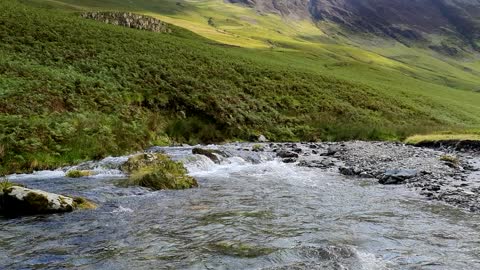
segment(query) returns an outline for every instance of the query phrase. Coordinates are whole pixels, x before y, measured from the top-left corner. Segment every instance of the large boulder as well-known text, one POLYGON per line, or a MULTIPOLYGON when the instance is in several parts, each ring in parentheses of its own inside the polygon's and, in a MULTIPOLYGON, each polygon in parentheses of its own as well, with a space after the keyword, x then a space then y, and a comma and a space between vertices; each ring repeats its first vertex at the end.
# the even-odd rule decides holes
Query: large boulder
POLYGON ((74 198, 47 192, 40 190, 26 188, 26 187, 11 185, 12 186, 5 187, 0 190, 0 214, 7 216, 17 216, 41 214, 48 214, 55 213, 70 212, 77 208, 84 209, 89 209, 97 207, 94 204, 82 198, 74 198))
POLYGON ((140 154, 137 154, 130 157, 125 163, 121 165, 120 169, 126 174, 130 174, 143 168, 156 165, 156 164, 160 164, 164 162, 166 156, 164 154, 160 153, 144 153, 140 154))

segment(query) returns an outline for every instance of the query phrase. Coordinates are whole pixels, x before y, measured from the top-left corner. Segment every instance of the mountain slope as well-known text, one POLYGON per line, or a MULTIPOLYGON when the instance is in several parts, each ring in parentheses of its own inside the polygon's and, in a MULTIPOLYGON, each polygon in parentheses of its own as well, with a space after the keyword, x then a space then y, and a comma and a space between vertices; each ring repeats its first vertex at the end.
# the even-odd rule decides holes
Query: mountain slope
POLYGON ((453 55, 460 53, 457 49, 480 49, 478 42, 480 38, 480 1, 476 0, 421 0, 417 1, 399 0, 299 0, 295 1, 273 0, 231 0, 232 3, 242 3, 259 11, 277 13, 283 16, 301 18, 305 19, 310 18, 317 22, 322 21, 330 21, 346 28, 353 32, 371 33, 392 38, 408 44, 416 41, 433 42, 431 35, 438 35, 453 39, 448 42, 444 42, 438 45, 432 43, 431 48, 448 52, 453 55))
MULTIPOLYGON (((48 168, 112 154, 119 154, 155 144, 164 144, 172 141, 196 143, 239 139, 248 140, 262 133, 272 140, 298 140, 393 139, 424 131, 480 126, 480 94, 464 90, 479 84, 473 73, 480 68, 476 62, 470 63, 471 71, 463 71, 467 64, 437 62, 438 70, 412 66, 356 47, 294 40, 294 32, 271 41, 290 46, 262 49, 227 46, 174 26, 171 34, 154 33, 115 26, 81 18, 79 13, 70 11, 73 6, 54 3, 25 1, 29 6, 13 0, 0 1, 0 126, 0 173, 48 168), (39 4, 49 9, 33 7, 39 4), (443 69, 453 71, 446 74, 443 69)), ((194 14, 208 14, 198 6, 185 6, 169 18, 178 23, 187 9, 194 14)), ((259 29, 272 22, 282 21, 267 14, 258 25, 259 29)), ((253 16, 250 10, 226 4, 225 13, 231 8, 253 16)), ((92 8, 79 6, 79 1, 74 9, 87 10, 92 8)), ((288 32, 290 25, 278 25, 288 32)), ((428 57, 418 50, 418 58, 428 57)), ((305 25, 305 32, 314 30, 305 25)), ((98 5, 106 2, 93 1, 98 5)))

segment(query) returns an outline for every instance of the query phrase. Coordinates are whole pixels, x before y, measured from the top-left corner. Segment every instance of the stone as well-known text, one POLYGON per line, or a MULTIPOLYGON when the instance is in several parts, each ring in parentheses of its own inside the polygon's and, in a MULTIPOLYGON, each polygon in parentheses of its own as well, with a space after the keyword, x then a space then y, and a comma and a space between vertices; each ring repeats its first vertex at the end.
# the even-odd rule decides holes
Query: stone
POLYGON ((340 173, 344 175, 351 176, 356 175, 355 169, 350 167, 340 167, 339 170, 340 173))
POLYGON ((220 163, 220 159, 219 156, 226 157, 228 156, 223 152, 218 150, 210 149, 197 148, 193 148, 192 150, 192 154, 202 155, 206 156, 216 163, 220 163))
POLYGON ((402 183, 407 179, 413 178, 414 177, 418 175, 418 171, 414 169, 394 169, 390 170, 387 170, 380 179, 379 183, 387 185, 388 184, 398 184, 402 183))
POLYGON ((268 142, 269 141, 264 135, 260 135, 258 138, 258 142, 268 142))
POLYGON ((285 163, 292 163, 296 162, 296 159, 294 158, 284 158, 282 161, 285 163))
POLYGON ((297 158, 300 156, 296 153, 291 151, 285 150, 281 150, 277 152, 277 156, 283 158, 297 158))
POLYGON ((336 146, 330 146, 327 150, 327 152, 320 155, 325 156, 332 156, 336 154, 336 153, 340 151, 340 147, 336 146))
POLYGON ((295 148, 291 150, 294 152, 297 153, 302 153, 302 149, 300 148, 295 148))
POLYGON ((0 191, 0 213, 7 216, 20 216, 25 215, 46 214, 68 212, 73 211, 77 206, 73 198, 44 191, 17 186, 11 186, 0 191))

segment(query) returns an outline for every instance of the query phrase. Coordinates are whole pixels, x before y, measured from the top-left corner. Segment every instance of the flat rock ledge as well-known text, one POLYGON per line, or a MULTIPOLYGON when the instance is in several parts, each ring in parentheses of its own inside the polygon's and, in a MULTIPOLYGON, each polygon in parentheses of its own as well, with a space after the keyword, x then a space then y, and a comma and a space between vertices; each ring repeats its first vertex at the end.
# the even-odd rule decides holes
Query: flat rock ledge
POLYGON ((132 28, 140 30, 143 30, 160 33, 170 33, 173 31, 169 28, 168 24, 152 17, 126 12, 87 12, 80 15, 84 18, 91 19, 102 22, 110 24, 132 28))
POLYGON ((42 214, 46 214, 70 212, 78 208, 85 208, 79 204, 84 204, 86 200, 78 198, 73 198, 65 196, 47 192, 41 190, 31 189, 19 186, 11 186, 0 191, 0 214, 4 216, 20 216, 42 214))

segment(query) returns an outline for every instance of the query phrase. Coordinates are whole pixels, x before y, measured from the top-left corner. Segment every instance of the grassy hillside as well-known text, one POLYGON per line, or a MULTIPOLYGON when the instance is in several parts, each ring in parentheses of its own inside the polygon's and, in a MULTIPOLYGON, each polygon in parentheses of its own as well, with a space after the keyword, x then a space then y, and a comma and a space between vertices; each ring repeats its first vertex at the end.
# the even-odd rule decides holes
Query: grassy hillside
MULTIPOLYGON (((451 87, 438 80, 436 70, 419 72, 419 68, 356 47, 302 42, 291 48, 282 47, 275 49, 229 47, 175 26, 172 34, 161 34, 124 28, 83 19, 70 11, 71 6, 62 6, 66 11, 58 8, 58 2, 40 8, 22 4, 14 0, 0 1, 0 106, 0 173, 48 168, 112 154, 120 154, 154 144, 177 142, 213 142, 237 139, 247 140, 261 133, 274 140, 302 140, 389 139, 401 138, 416 132, 455 128, 478 127, 480 122, 480 93, 463 90, 478 84, 478 78, 460 72, 453 74, 451 87)), ((101 1, 116 6, 116 1, 101 1)), ((91 0, 91 6, 100 2, 91 0)), ((472 64, 473 71, 479 64, 472 64)))

